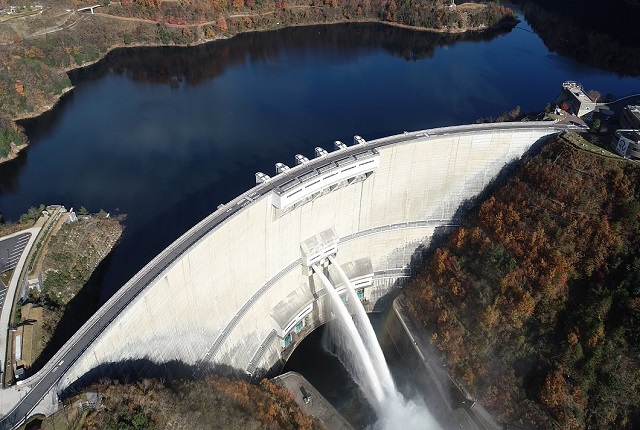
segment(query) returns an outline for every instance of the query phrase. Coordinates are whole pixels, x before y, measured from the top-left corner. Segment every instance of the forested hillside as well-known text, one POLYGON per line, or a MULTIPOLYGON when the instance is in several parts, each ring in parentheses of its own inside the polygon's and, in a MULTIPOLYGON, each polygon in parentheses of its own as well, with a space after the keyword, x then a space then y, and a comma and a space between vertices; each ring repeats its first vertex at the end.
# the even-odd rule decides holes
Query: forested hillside
POLYGON ((280 26, 291 24, 347 21, 352 20, 378 20, 431 29, 450 31, 459 31, 468 29, 489 27, 494 25, 504 18, 515 18, 514 14, 508 9, 495 3, 479 3, 468 4, 460 8, 450 8, 450 0, 286 0, 271 1, 259 0, 203 0, 181 1, 143 0, 122 0, 120 7, 109 7, 109 13, 124 16, 132 16, 166 22, 170 24, 211 23, 211 30, 214 34, 240 25, 240 30, 261 27, 264 20, 271 21, 274 17, 280 26))
POLYGON ((135 430, 169 429, 178 430, 206 429, 245 430, 271 429, 276 430, 320 430, 320 424, 302 413, 289 391, 265 379, 257 385, 234 379, 230 379, 212 375, 201 381, 183 381, 164 384, 156 380, 143 380, 136 383, 124 384, 108 381, 89 387, 88 391, 100 393, 102 400, 96 411, 78 409, 78 401, 72 402, 42 423, 42 429, 49 430, 64 428, 135 430))
POLYGON ((517 173, 471 213, 446 244, 437 249, 431 261, 407 291, 414 316, 420 320, 457 378, 504 422, 524 424, 538 428, 640 429, 640 166, 626 161, 607 158, 580 150, 560 137, 547 144, 538 155, 526 161, 517 173))

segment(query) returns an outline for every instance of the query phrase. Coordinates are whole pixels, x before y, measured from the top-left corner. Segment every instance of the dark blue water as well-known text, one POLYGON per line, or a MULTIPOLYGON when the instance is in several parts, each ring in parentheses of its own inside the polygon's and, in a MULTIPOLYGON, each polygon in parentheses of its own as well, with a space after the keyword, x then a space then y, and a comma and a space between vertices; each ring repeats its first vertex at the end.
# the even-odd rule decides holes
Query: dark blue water
POLYGON ((372 25, 346 25, 287 29, 275 32, 244 35, 194 48, 129 49, 115 52, 98 65, 71 75, 76 88, 50 113, 34 121, 24 122, 33 144, 15 160, 0 166, 0 212, 13 221, 31 205, 60 203, 66 206, 127 213, 125 234, 100 278, 101 300, 105 300, 157 253, 218 206, 253 185, 255 171, 273 173, 275 161, 292 164, 296 152, 311 156, 316 145, 329 149, 337 138, 349 143, 355 133, 368 139, 409 130, 472 122, 480 117, 495 116, 518 105, 525 111, 540 110, 556 96, 563 80, 577 80, 587 88, 621 96, 640 91, 640 81, 584 66, 551 53, 524 22, 507 34, 442 36, 372 25))

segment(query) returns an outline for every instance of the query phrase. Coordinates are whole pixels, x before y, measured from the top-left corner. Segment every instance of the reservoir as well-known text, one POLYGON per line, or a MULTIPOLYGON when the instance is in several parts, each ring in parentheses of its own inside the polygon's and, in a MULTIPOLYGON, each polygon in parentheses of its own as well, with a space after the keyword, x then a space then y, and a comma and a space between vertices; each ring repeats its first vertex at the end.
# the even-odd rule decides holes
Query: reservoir
POLYGON ((551 53, 524 22, 508 33, 446 36, 373 25, 343 25, 285 29, 279 31, 249 34, 193 48, 142 48, 115 51, 99 64, 71 74, 76 87, 52 112, 24 124, 33 144, 15 160, 0 166, 0 208, 7 219, 16 219, 32 205, 60 203, 70 207, 127 214, 124 239, 94 278, 96 305, 103 302, 155 255, 206 215, 253 185, 256 170, 273 175, 276 161, 292 165, 296 153, 311 157, 315 146, 331 149, 335 139, 351 143, 354 133, 369 139, 410 130, 467 123, 521 106, 523 111, 540 110, 556 96, 563 81, 576 79, 587 88, 622 96, 639 91, 640 81, 585 66, 551 53))

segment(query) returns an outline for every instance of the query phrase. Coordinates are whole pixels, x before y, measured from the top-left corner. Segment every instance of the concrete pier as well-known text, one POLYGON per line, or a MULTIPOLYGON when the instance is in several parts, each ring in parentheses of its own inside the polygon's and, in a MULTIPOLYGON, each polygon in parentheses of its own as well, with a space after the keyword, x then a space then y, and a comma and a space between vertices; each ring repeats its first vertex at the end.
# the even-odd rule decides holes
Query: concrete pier
POLYGON ((323 425, 326 430, 355 430, 315 388, 312 384, 307 381, 303 376, 295 372, 287 372, 272 379, 272 381, 280 385, 290 391, 293 395, 296 402, 305 414, 317 418, 323 425))

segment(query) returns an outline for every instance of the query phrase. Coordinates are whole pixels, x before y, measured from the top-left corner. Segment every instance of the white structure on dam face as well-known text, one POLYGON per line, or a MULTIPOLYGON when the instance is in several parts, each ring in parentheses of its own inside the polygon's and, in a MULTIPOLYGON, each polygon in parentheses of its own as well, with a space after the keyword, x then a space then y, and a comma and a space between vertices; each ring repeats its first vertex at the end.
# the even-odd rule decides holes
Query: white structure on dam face
MULTIPOLYGON (((224 220, 200 236, 197 225, 182 238, 197 235, 198 240, 174 258, 115 318, 96 338, 60 379, 59 388, 64 389, 88 372, 101 365, 129 360, 146 360, 162 363, 178 360, 190 365, 225 364, 249 373, 271 368, 291 352, 292 346, 302 334, 331 317, 329 308, 324 303, 322 282, 305 267, 333 254, 354 282, 360 296, 373 302, 387 291, 397 278, 407 275, 406 269, 415 248, 428 242, 437 227, 449 224, 462 202, 478 194, 508 162, 517 159, 535 143, 566 128, 552 123, 512 123, 456 127, 412 133, 357 144, 307 160, 270 178, 260 174, 260 185, 216 211, 210 218, 227 214, 224 220)), ((340 282, 328 266, 327 273, 340 289, 340 282)))

